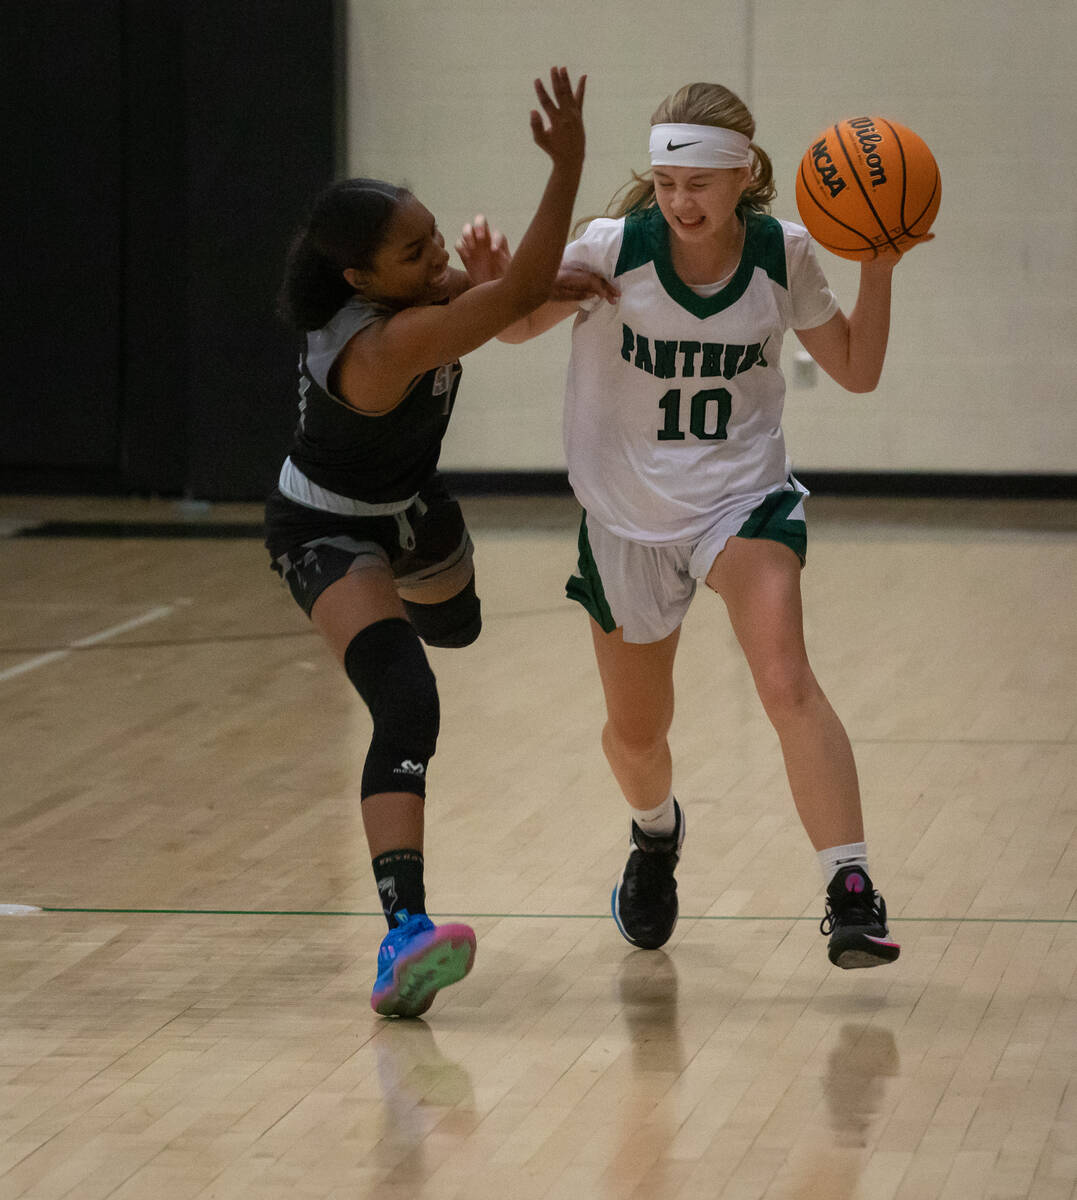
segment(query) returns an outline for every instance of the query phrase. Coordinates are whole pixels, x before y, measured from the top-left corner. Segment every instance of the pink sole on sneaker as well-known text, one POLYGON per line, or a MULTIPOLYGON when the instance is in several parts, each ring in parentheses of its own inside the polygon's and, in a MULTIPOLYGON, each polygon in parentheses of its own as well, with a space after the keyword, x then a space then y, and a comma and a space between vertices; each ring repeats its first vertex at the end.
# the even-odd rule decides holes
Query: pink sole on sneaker
POLYGON ((379 990, 376 986, 371 998, 371 1007, 382 1016, 416 1017, 427 1011, 438 991, 465 977, 473 967, 476 945, 475 936, 470 927, 462 924, 446 924, 435 927, 427 936, 417 937, 395 961, 391 982, 379 990))

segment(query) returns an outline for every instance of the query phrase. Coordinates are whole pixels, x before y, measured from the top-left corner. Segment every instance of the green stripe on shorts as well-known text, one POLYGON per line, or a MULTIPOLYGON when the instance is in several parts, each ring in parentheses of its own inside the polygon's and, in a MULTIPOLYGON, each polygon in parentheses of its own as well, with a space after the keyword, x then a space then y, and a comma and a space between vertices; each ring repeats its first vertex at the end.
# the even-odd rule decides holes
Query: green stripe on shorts
POLYGON ((578 542, 578 575, 571 576, 566 585, 566 597, 580 603, 606 633, 612 633, 617 627, 608 604, 589 541, 586 524, 586 512, 581 518, 578 542))
POLYGON ((789 514, 804 499, 804 493, 796 490, 782 490, 771 494, 755 509, 737 532, 737 536, 752 539, 761 538, 776 541, 787 546, 797 554, 803 564, 806 560, 807 539, 806 522, 797 519, 789 520, 789 514))

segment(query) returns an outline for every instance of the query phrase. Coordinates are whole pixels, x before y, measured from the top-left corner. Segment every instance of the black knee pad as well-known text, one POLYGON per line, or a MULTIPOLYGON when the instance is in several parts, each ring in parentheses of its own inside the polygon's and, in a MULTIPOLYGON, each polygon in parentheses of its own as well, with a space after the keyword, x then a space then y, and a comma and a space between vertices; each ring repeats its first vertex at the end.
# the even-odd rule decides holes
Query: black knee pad
POLYGON ((476 592, 474 575, 461 591, 446 601, 434 604, 419 604, 404 600, 404 607, 416 631, 425 643, 431 646, 450 648, 466 646, 475 641, 481 630, 481 604, 476 592))
POLYGON ((435 678, 416 633, 409 622, 398 617, 378 621, 357 633, 345 651, 345 671, 370 710, 374 729, 364 768, 361 787, 362 797, 382 792, 407 792, 425 796, 427 766, 435 751, 440 721, 440 710, 435 678))

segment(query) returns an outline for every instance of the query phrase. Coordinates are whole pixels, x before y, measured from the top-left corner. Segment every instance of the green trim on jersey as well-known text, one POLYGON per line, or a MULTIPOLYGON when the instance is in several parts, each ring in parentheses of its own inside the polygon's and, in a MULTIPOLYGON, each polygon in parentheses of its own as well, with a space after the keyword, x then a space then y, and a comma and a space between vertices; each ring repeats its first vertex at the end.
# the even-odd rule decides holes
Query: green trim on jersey
POLYGON ((580 603, 606 633, 612 633, 617 626, 607 601, 602 583, 589 541, 586 523, 586 512, 581 518, 578 542, 578 576, 571 576, 566 584, 566 597, 580 603))
POLYGON ((705 319, 723 311, 735 304, 745 293, 757 268, 762 269, 773 282, 788 289, 784 235, 779 221, 771 216, 750 212, 745 215, 745 243, 740 262, 728 284, 713 296, 700 296, 680 279, 673 266, 669 241, 669 229, 658 205, 626 215, 621 248, 614 273, 616 277, 653 262, 656 273, 666 292, 675 302, 698 318, 705 319))
POLYGON ((797 490, 782 490, 770 494, 755 509, 737 532, 736 536, 748 539, 763 539, 775 541, 787 546, 797 554, 802 564, 806 562, 807 540, 806 521, 789 519, 790 513, 804 497, 804 493, 797 490))

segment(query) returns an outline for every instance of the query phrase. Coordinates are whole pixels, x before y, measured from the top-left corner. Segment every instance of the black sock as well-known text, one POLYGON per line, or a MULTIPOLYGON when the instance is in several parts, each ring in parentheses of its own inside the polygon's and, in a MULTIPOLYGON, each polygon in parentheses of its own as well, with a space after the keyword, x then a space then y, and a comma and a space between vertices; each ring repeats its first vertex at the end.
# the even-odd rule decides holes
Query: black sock
POLYGON ((403 849, 386 852, 374 858, 372 864, 382 906, 390 930, 398 928, 400 923, 394 917, 398 911, 405 910, 411 915, 425 912, 425 890, 423 878, 424 859, 421 852, 413 849, 403 849))

